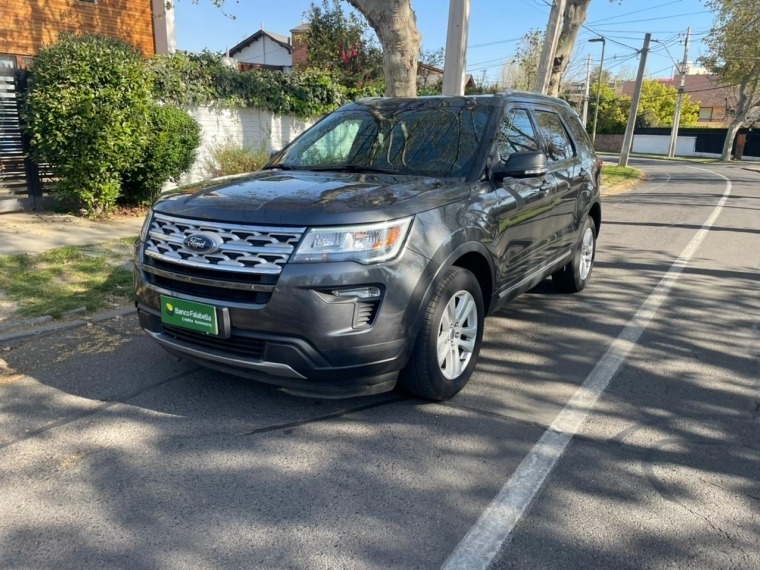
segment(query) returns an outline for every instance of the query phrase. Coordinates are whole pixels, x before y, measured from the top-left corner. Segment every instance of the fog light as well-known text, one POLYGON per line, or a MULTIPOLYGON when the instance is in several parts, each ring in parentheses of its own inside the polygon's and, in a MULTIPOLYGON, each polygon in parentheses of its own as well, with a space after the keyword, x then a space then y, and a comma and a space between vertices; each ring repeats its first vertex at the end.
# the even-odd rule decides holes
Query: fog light
POLYGON ((349 289, 344 289, 332 290, 332 295, 343 298, 354 298, 362 300, 370 300, 382 298, 382 291, 379 287, 373 286, 365 287, 349 289))

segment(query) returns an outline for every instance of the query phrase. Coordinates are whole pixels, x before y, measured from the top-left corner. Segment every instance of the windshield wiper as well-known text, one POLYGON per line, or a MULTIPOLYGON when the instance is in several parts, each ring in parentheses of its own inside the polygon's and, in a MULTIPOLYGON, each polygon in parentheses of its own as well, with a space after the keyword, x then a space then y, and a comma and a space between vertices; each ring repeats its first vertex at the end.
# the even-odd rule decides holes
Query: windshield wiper
POLYGON ((295 167, 283 164, 279 164, 271 166, 266 166, 261 169, 262 170, 280 169, 281 170, 295 170, 295 167))
POLYGON ((317 171, 327 171, 361 173, 376 173, 396 175, 401 174, 399 171, 391 169, 386 169, 367 166, 355 165, 350 164, 346 165, 339 165, 319 167, 309 167, 308 170, 317 171))

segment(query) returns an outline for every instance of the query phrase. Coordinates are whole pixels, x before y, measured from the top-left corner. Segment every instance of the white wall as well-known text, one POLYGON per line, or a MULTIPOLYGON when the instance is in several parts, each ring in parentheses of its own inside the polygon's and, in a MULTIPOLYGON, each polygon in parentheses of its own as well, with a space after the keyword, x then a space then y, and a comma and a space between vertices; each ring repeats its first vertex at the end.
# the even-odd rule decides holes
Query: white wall
POLYGON ((181 184, 194 183, 209 177, 204 166, 214 147, 228 142, 237 145, 257 150, 263 148, 268 152, 281 149, 303 131, 314 123, 317 119, 303 119, 293 116, 276 115, 269 111, 258 109, 244 108, 194 107, 186 110, 200 123, 202 131, 201 137, 202 141, 198 150, 196 162, 190 171, 182 177, 181 184))
MULTIPOLYGON (((632 147, 632 153, 654 154, 667 156, 669 148, 670 136, 666 135, 642 135, 638 134, 634 136, 632 147)), ((692 136, 678 136, 675 155, 686 157, 717 158, 721 156, 719 153, 707 153, 695 151, 696 145, 696 137, 692 136)), ((743 155, 742 161, 760 161, 760 157, 743 155)))
MULTIPOLYGON (((632 152, 637 153, 668 155, 670 140, 670 136, 660 135, 640 135, 635 135, 632 147, 632 152)), ((692 136, 678 136, 675 154, 681 156, 690 156, 694 155, 696 143, 696 137, 692 136)))

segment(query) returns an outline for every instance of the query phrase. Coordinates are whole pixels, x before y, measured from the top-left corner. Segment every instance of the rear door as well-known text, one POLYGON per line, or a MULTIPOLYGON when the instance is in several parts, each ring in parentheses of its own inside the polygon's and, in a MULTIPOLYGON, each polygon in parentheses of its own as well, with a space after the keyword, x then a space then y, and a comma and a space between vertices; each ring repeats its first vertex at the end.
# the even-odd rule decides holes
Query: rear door
POLYGON ((549 159, 549 170, 555 179, 554 202, 552 226, 553 236, 549 248, 551 258, 560 255, 572 245, 577 227, 577 205, 579 192, 587 173, 583 172, 579 154, 580 150, 576 147, 558 110, 548 106, 536 105, 535 110, 536 123, 543 142, 543 147, 549 159))

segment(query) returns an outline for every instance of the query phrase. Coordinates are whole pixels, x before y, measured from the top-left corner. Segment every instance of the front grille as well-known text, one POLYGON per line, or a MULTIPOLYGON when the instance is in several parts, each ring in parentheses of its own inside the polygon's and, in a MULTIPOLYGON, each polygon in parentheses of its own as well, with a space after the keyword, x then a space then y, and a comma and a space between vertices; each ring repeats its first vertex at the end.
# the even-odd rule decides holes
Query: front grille
POLYGON ((176 293, 180 293, 208 299, 250 304, 265 304, 270 300, 272 293, 268 292, 232 289, 224 286, 228 281, 219 281, 219 286, 194 283, 154 274, 147 271, 145 272, 147 282, 157 287, 176 293))
POLYGON ((193 269, 203 269, 226 273, 262 275, 279 275, 305 232, 305 227, 293 228, 254 226, 184 219, 154 212, 148 232, 144 252, 146 257, 171 264, 180 272, 182 267, 193 269), (206 253, 194 251, 185 246, 184 241, 188 236, 201 233, 214 237, 218 242, 218 247, 213 251, 206 253))
POLYGON ((254 360, 261 360, 266 342, 256 338, 252 338, 239 333, 234 332, 230 338, 224 338, 191 331, 163 324, 161 329, 164 334, 177 340, 187 342, 199 347, 225 353, 232 355, 239 356, 254 360))
POLYGON ((305 231, 303 227, 290 228, 266 226, 254 226, 184 219, 155 212, 151 220, 143 251, 143 269, 149 283, 168 290, 213 299, 223 299, 235 302, 262 304, 268 302, 283 267, 288 261, 305 231), (209 236, 216 246, 206 253, 190 250, 184 243, 187 236, 198 235, 209 236))

